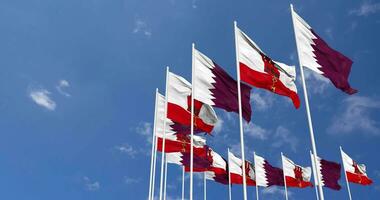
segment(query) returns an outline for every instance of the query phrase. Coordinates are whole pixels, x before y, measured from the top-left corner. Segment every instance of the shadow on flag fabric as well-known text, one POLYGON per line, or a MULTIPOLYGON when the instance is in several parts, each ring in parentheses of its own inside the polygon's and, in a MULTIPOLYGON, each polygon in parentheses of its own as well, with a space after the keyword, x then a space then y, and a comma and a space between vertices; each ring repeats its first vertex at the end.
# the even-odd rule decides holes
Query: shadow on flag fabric
MULTIPOLYGON (((194 82, 193 84, 195 88, 194 97, 198 100, 206 104, 223 109, 229 112, 239 113, 238 98, 237 81, 232 78, 226 71, 209 58, 194 48, 194 82)), ((244 119, 249 123, 251 116, 250 93, 251 89, 248 85, 241 84, 242 108, 242 114, 244 119)))
POLYGON ((338 163, 333 162, 322 159, 319 157, 317 157, 318 163, 315 165, 314 163, 313 154, 311 154, 311 159, 313 164, 317 169, 318 174, 319 172, 319 177, 321 177, 321 184, 323 187, 327 187, 334 190, 339 190, 342 188, 339 184, 339 180, 341 177, 341 165, 338 163))
POLYGON ((289 97, 292 101, 295 107, 299 109, 300 103, 295 82, 296 78, 296 74, 295 67, 286 65, 286 64, 274 61, 268 56, 243 32, 240 29, 236 28, 237 29, 235 33, 236 34, 238 57, 240 72, 241 81, 253 86, 271 91, 272 92, 280 95, 289 97))
MULTIPOLYGON (((190 127, 191 125, 191 97, 192 87, 190 83, 183 78, 173 73, 169 72, 168 77, 168 89, 167 93, 168 97, 168 106, 167 117, 175 123, 190 127)), ((211 133, 218 119, 215 112, 211 106, 207 104, 202 103, 199 101, 195 101, 194 106, 194 124, 196 133, 200 131, 204 132, 211 133)))
POLYGON ((293 161, 288 158, 284 156, 282 156, 282 158, 283 170, 286 182, 286 186, 289 187, 296 187, 300 188, 311 187, 313 186, 311 182, 310 183, 311 175, 311 167, 303 167, 294 163, 293 161))
POLYGON ((348 80, 350 74, 351 68, 353 62, 349 58, 337 51, 330 47, 321 37, 317 35, 314 31, 296 12, 292 11, 293 20, 298 49, 301 64, 306 67, 319 74, 324 76, 329 79, 333 83, 335 87, 350 95, 355 93, 358 91, 352 88, 349 83, 348 80))
MULTIPOLYGON (((233 153, 229 152, 228 151, 229 155, 229 162, 228 160, 230 173, 231 180, 231 184, 243 184, 243 174, 242 170, 243 164, 242 160, 234 155, 233 153)), ((246 181, 247 185, 251 186, 255 186, 256 185, 255 176, 254 166, 248 161, 245 161, 245 163, 246 181)))
POLYGON ((359 164, 355 162, 352 158, 345 153, 346 152, 341 151, 342 155, 342 158, 345 172, 347 176, 347 178, 349 182, 358 184, 363 185, 369 185, 373 183, 373 181, 367 176, 366 171, 366 166, 363 164, 359 164))
POLYGON ((284 186, 283 170, 279 168, 275 167, 274 167, 267 161, 262 157, 255 155, 254 154, 254 158, 256 173, 256 183, 258 186, 267 187, 275 185, 278 186, 284 186))

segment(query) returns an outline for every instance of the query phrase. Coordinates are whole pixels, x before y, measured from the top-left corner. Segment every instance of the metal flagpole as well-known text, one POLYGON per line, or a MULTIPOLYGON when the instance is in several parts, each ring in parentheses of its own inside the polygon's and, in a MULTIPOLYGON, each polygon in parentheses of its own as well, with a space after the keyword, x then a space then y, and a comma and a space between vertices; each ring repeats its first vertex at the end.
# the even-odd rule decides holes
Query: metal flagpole
POLYGON ((346 171, 343 158, 343 151, 341 145, 340 147, 340 151, 342 160, 343 166, 345 177, 347 187, 349 198, 351 200, 352 200, 352 198, 349 184, 346 171))
POLYGON ((182 200, 184 200, 184 196, 185 188, 184 190, 185 178, 185 166, 183 166, 182 169, 182 200))
MULTIPOLYGON (((155 182, 156 172, 156 168, 157 152, 157 138, 155 134, 154 136, 154 140, 155 146, 154 153, 153 168, 152 186, 151 200, 155 199, 154 198, 155 188, 155 182)), ((155 132, 156 134, 156 127, 154 127, 155 132)))
POLYGON ((319 200, 318 189, 318 184, 316 174, 317 172, 314 161, 313 162, 313 157, 311 151, 309 152, 310 154, 310 156, 312 163, 313 176, 315 187, 314 185, 316 195, 316 199, 319 200))
MULTIPOLYGON (((244 150, 245 150, 244 146, 244 142, 243 125, 242 108, 241 97, 240 74, 239 57, 238 59, 239 53, 237 33, 237 23, 238 22, 234 21, 234 26, 235 42, 236 58, 237 76, 238 96, 239 116, 240 136, 241 149, 241 153, 243 164, 244 166, 245 158, 245 154, 244 150)), ((247 200, 247 194, 246 179, 245 168, 243 165, 242 169, 243 177, 243 194, 244 200, 247 200)))
POLYGON ((207 198, 207 186, 206 183, 207 185, 206 176, 206 172, 204 172, 204 200, 208 199, 207 198))
POLYGON ((193 144, 194 124, 194 79, 195 75, 194 64, 194 55, 195 45, 196 44, 192 43, 192 84, 191 91, 192 89, 191 96, 191 136, 190 141, 191 139, 190 154, 190 194, 190 200, 193 200, 193 144))
POLYGON ((230 152, 228 147, 228 173, 229 187, 229 200, 232 200, 231 183, 231 179, 230 170, 230 152))
MULTIPOLYGON (((284 182, 285 194, 286 200, 288 200, 288 194, 287 189, 286 178, 285 173, 283 173, 284 182)), ((284 172, 284 158, 282 151, 281 153, 281 157, 283 169, 284 172)))
MULTIPOLYGON (((308 98, 306 86, 303 69, 303 65, 301 61, 299 49, 299 45, 298 45, 295 27, 294 18, 293 12, 294 12, 292 3, 290 5, 292 14, 293 26, 294 30, 295 38, 297 49, 299 64, 300 69, 301 73, 301 78, 303 87, 305 102, 307 115, 309 128, 311 141, 313 154, 314 160, 316 164, 317 162, 317 153, 314 135, 312 123, 311 115, 310 111, 308 98)), ((320 182, 321 182, 320 175, 321 174, 317 173, 317 177, 319 193, 321 200, 324 200, 323 190, 321 185, 320 182)))
POLYGON ((157 110, 158 92, 158 88, 156 88, 155 97, 155 102, 154 117, 154 121, 152 137, 152 141, 151 158, 150 174, 149 185, 149 195, 148 199, 152 200, 152 191, 154 186, 152 182, 154 174, 153 173, 153 167, 155 160, 154 162, 155 146, 155 136, 156 126, 157 110))
POLYGON ((258 189, 257 178, 256 163, 256 155, 254 151, 254 163, 255 167, 254 165, 255 169, 255 174, 256 188, 256 200, 259 200, 259 192, 258 191, 259 187, 258 189))
POLYGON ((164 176, 165 174, 164 179, 164 186, 163 199, 166 200, 167 194, 166 196, 167 186, 167 165, 168 167, 167 158, 167 154, 165 154, 165 169, 164 176))
POLYGON ((161 162, 161 166, 160 183, 160 189, 159 200, 162 200, 163 186, 164 173, 165 153, 165 147, 166 129, 167 108, 168 100, 168 81, 169 67, 167 67, 166 70, 166 83, 165 100, 165 104, 164 119, 163 126, 164 124, 163 131, 163 140, 162 145, 161 162))

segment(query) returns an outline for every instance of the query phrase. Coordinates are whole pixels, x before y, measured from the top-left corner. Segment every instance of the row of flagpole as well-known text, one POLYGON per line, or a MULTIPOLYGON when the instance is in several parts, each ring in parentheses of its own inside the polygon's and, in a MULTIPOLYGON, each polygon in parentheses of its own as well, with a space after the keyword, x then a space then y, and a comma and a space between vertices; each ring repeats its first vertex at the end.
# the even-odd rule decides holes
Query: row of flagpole
MULTIPOLYGON (((297 38, 297 34, 294 19, 295 18, 294 13, 293 6, 290 5, 292 16, 295 40, 296 40, 297 51, 302 84, 307 118, 310 136, 312 151, 312 159, 316 164, 318 157, 311 114, 306 83, 303 69, 303 65, 299 49, 300 49, 297 38)), ((237 23, 235 20, 234 25, 235 44, 236 62, 238 97, 239 120, 240 140, 241 158, 244 163, 245 159, 244 134, 243 127, 242 104, 240 73, 239 56, 239 39, 237 36, 237 23)), ((163 129, 161 163, 160 179, 159 200, 166 200, 167 165, 165 153, 166 127, 166 120, 164 120, 163 129)), ((193 141, 194 133, 194 103, 195 89, 194 85, 191 89, 191 106, 190 139, 190 175, 189 192, 190 200, 193 200, 193 160, 194 154, 193 149, 194 145, 193 141)), ((155 174, 156 170, 157 142, 155 135, 153 135, 152 142, 152 149, 149 186, 149 198, 153 200, 154 196, 155 174)), ((317 199, 325 200, 324 198, 320 174, 316 172, 320 170, 320 166, 312 166, 316 188, 316 193, 317 199)), ((247 194, 246 171, 245 167, 242 167, 243 185, 243 199, 247 200, 247 194)), ((169 67, 167 67, 166 72, 165 108, 165 116, 167 116, 168 93, 168 79, 169 67)), ((194 67, 194 57, 195 45, 193 42, 192 47, 192 82, 194 83, 195 72, 194 67)), ((184 199, 184 186, 185 170, 183 167, 182 178, 182 199, 184 199)), ((230 173, 229 174, 229 199, 232 200, 230 173)), ((206 199, 206 174, 204 174, 204 199, 206 199)), ((345 176, 350 200, 351 200, 351 195, 348 182, 347 175, 345 176)), ((284 176, 285 188, 285 193, 286 199, 288 199, 286 181, 284 176)), ((156 116, 157 112, 155 109, 154 123, 156 126, 156 116)), ((258 200, 258 188, 256 184, 256 197, 258 200)), ((156 104, 157 102, 157 96, 158 90, 156 90, 156 104)), ((157 131, 155 126, 153 128, 153 132, 157 131)))

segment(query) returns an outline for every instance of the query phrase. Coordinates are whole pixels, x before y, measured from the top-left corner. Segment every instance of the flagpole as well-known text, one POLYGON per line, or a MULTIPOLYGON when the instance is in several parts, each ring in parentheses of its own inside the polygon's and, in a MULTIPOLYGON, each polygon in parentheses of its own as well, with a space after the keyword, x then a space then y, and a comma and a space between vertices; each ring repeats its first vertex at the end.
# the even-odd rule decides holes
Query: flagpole
POLYGON ((207 200, 207 186, 206 183, 207 185, 206 176, 206 172, 204 172, 204 200, 207 200))
POLYGON ((231 184, 231 180, 230 169, 230 152, 228 147, 228 173, 229 187, 228 185, 229 189, 229 200, 232 200, 231 184))
MULTIPOLYGON (((287 186, 285 173, 283 173, 284 182, 285 194, 286 200, 288 200, 288 197, 287 186)), ((281 153, 281 157, 283 169, 284 172, 284 157, 282 151, 281 153)))
POLYGON ((195 75, 194 64, 194 55, 195 45, 196 44, 192 43, 192 75, 191 100, 191 136, 190 141, 191 139, 190 154, 190 194, 190 200, 193 200, 193 143, 194 125, 194 79, 195 75))
POLYGON ((167 165, 168 167, 167 159, 167 155, 165 152, 165 165, 164 180, 164 186, 163 199, 166 200, 167 194, 166 196, 167 186, 167 165))
MULTIPOLYGON (((240 73, 239 59, 238 56, 239 56, 238 40, 236 33, 237 29, 237 23, 238 22, 234 21, 234 26, 235 42, 236 58, 237 76, 238 96, 239 116, 240 137, 241 150, 241 154, 243 163, 244 165, 245 159, 245 154, 244 149, 245 151, 244 145, 244 141, 243 126, 242 109, 241 96, 241 92, 240 73)), ((245 167, 242 167, 243 179, 243 194, 244 200, 247 200, 247 193, 246 180, 245 167)))
POLYGON ((313 176, 315 187, 314 185, 316 195, 316 199, 319 200, 318 189, 318 184, 316 174, 317 172, 314 161, 313 162, 313 157, 311 151, 309 151, 310 155, 310 156, 312 163, 313 176))
MULTIPOLYGON (((309 129, 310 133, 310 137, 312 146, 313 155, 315 163, 317 163, 317 153, 314 135, 311 116, 309 105, 307 90, 304 76, 303 67, 300 56, 299 47, 297 40, 295 28, 294 17, 293 12, 294 12, 292 3, 290 5, 292 14, 293 26, 294 30, 295 38, 297 49, 299 64, 300 69, 301 73, 301 77, 304 94, 306 109, 308 121, 309 129)), ((321 182, 320 175, 321 174, 317 173, 317 177, 319 193, 321 200, 324 200, 324 198, 322 186, 320 183, 321 182)))
POLYGON ((156 88, 155 97, 155 104, 154 115, 152 139, 151 159, 150 171, 149 188, 149 195, 148 199, 152 200, 152 190, 154 186, 152 182, 153 176, 154 176, 153 171, 154 160, 155 140, 156 123, 157 113, 157 108, 158 92, 158 88, 156 88))
POLYGON ((347 188, 348 193, 349 197, 350 200, 352 200, 352 198, 349 184, 346 171, 343 158, 343 151, 341 145, 340 147, 340 151, 342 160, 343 166, 345 177, 347 188))
POLYGON ((165 153, 165 147, 166 129, 167 108, 168 100, 168 81, 169 67, 167 67, 166 70, 166 82, 165 99, 165 104, 164 119, 163 126, 164 124, 163 131, 163 138, 162 145, 161 162, 161 166, 160 183, 160 189, 159 200, 162 200, 163 186, 164 173, 165 153))
POLYGON ((256 154, 254 151, 254 160, 255 170, 255 174, 256 188, 256 200, 259 200, 259 193, 258 191, 259 187, 258 189, 257 178, 256 163, 256 154))
POLYGON ((184 184, 185 180, 185 166, 182 166, 182 200, 184 200, 184 193, 185 191, 184 186, 185 182, 184 184))
MULTIPOLYGON (((155 145, 154 154, 153 169, 152 186, 151 200, 155 199, 154 198, 155 189, 155 185, 156 169, 157 153, 157 138, 155 134, 154 135, 154 141, 155 145)), ((156 133, 157 126, 156 128, 154 125, 154 130, 155 132, 153 133, 156 133)))

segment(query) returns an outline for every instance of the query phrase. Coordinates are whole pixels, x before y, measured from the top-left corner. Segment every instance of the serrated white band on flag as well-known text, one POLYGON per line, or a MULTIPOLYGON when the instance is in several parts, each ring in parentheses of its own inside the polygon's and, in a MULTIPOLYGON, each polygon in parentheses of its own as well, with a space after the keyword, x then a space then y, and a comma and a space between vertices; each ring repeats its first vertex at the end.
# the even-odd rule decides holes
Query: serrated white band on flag
POLYGON ((256 182, 257 186, 268 187, 268 180, 266 176, 266 171, 264 166, 265 162, 265 160, 264 158, 260 156, 254 155, 255 167, 256 178, 256 182))

